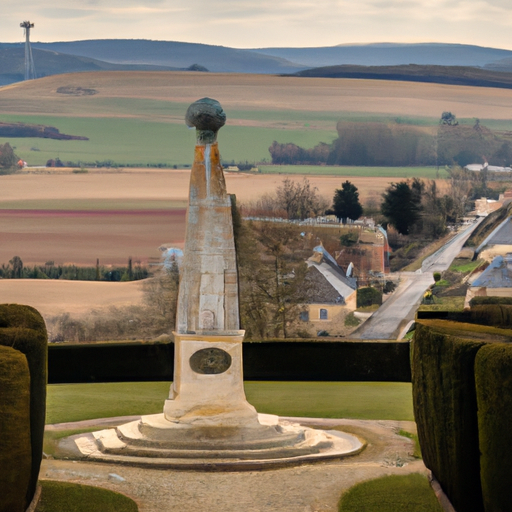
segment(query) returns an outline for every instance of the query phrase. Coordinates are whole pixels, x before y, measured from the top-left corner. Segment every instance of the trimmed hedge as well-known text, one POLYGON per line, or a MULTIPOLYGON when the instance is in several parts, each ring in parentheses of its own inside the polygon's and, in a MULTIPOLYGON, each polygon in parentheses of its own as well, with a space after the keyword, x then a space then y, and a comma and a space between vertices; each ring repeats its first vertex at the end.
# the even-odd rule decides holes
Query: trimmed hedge
MULTIPOLYGON (((355 342, 305 341, 291 341, 243 342, 243 361, 244 379, 249 380, 344 381, 385 381, 410 382, 409 342, 355 342)), ((115 344, 49 345, 49 383, 69 383, 173 380, 174 348, 173 343, 115 344)))
POLYGON ((30 429, 31 463, 30 480, 26 496, 26 505, 30 503, 35 492, 42 457, 45 420, 47 373, 47 336, 45 324, 40 314, 33 308, 26 306, 10 304, 1 304, 0 309, 0 345, 10 347, 24 354, 26 358, 30 374, 30 429))
POLYGON ((476 389, 479 414, 478 419, 480 449, 481 453, 481 478, 485 509, 486 512, 503 512, 512 510, 512 487, 510 483, 512 472, 512 437, 510 433, 512 422, 512 344, 488 344, 481 348, 477 355, 475 365, 476 389))
POLYGON ((436 476, 458 512, 478 512, 484 510, 480 483, 480 471, 476 393, 474 378, 474 365, 476 354, 485 341, 466 340, 444 333, 440 333, 417 321, 412 350, 413 407, 418 429, 418 435, 425 464, 436 476))
POLYGON ((357 288, 357 308, 368 307, 375 304, 380 305, 382 304, 382 292, 376 288, 370 287, 357 288))
POLYGON ((28 506, 26 492, 29 487, 31 472, 30 413, 30 377, 27 360, 24 354, 12 348, 0 345, 0 475, 0 512, 24 512, 28 506))
POLYGON ((482 305, 500 304, 503 305, 512 305, 512 297, 482 296, 476 296, 471 299, 469 304, 471 308, 475 306, 482 305))
POLYGON ((447 311, 417 311, 417 319, 438 319, 477 324, 509 329, 512 329, 512 304, 493 302, 484 302, 473 305, 470 310, 459 311, 455 312, 447 311))
POLYGON ((493 305, 479 305, 472 307, 470 311, 471 317, 471 322, 483 325, 486 325, 503 328, 512 328, 512 305, 504 305, 497 304, 493 305))

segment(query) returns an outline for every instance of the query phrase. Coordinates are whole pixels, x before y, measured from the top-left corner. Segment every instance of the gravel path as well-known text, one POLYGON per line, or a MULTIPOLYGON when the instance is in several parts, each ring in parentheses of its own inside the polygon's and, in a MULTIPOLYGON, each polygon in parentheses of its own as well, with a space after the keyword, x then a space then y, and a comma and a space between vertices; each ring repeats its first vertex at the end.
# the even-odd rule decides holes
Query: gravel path
POLYGON ((409 439, 395 434, 401 428, 411 430, 416 426, 412 422, 315 419, 293 418, 298 422, 327 429, 338 428, 364 438, 368 444, 361 454, 338 461, 263 471, 206 473, 202 472, 146 469, 126 466, 65 460, 43 460, 40 478, 67 481, 103 487, 126 494, 138 503, 140 512, 197 512, 201 511, 218 512, 335 512, 341 493, 358 482, 386 475, 415 472, 428 473, 422 462, 412 457, 413 445, 409 439))

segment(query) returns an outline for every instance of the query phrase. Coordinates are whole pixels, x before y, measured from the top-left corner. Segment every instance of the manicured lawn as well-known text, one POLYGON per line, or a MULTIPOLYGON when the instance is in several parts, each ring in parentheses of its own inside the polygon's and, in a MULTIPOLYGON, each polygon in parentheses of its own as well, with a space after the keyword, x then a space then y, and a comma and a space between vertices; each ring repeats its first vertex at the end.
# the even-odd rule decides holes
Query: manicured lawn
MULTIPOLYGON (((246 382, 245 387, 248 400, 260 412, 285 416, 341 418, 413 420, 411 384, 407 383, 333 382, 246 382)), ((48 385, 47 412, 47 424, 98 418, 129 415, 161 413, 169 390, 170 382, 144 382, 142 383, 108 383, 53 385, 48 385)))
POLYGON ((40 481, 42 488, 42 492, 41 499, 36 509, 36 512, 138 512, 139 509, 134 501, 124 495, 100 488, 69 483, 50 481, 40 481))
POLYGON ((442 512, 442 509, 426 477, 419 474, 408 474, 410 475, 398 476, 394 475, 368 481, 357 485, 348 490, 342 497, 339 504, 339 512, 442 512))

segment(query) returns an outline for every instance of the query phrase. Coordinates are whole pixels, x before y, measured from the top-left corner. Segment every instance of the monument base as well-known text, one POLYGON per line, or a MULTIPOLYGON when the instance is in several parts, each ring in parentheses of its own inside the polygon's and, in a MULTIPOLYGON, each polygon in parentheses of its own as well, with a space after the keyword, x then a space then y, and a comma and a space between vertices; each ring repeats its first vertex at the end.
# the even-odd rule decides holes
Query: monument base
POLYGON ((248 470, 333 459, 337 459, 359 453, 365 445, 356 437, 339 431, 326 431, 307 428, 294 423, 279 421, 278 416, 258 414, 258 426, 229 428, 223 427, 194 426, 169 422, 163 414, 143 416, 140 420, 109 429, 70 437, 60 445, 60 455, 72 458, 158 468, 174 468, 202 470, 248 470))

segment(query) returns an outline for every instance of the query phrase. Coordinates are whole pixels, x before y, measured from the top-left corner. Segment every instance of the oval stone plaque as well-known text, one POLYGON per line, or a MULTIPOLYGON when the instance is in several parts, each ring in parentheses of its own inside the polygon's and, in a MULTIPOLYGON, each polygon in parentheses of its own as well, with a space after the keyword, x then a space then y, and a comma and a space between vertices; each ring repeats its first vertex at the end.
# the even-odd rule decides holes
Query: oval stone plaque
POLYGON ((228 370, 231 365, 232 359, 229 353, 221 349, 213 347, 214 348, 207 348, 199 350, 192 355, 189 361, 191 369, 196 373, 201 374, 221 374, 228 370))

